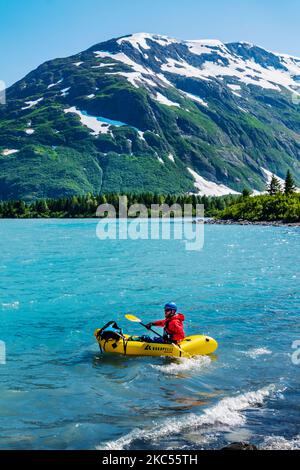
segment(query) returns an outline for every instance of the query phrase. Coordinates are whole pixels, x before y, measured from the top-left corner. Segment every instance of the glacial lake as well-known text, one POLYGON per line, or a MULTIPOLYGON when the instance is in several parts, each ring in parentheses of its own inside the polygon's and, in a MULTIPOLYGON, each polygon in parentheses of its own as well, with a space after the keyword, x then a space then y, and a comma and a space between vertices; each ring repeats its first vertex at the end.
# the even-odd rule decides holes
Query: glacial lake
POLYGON ((0 220, 0 346, 0 449, 200 449, 219 448, 231 442, 244 440, 268 448, 300 448, 299 365, 300 331, 299 309, 300 305, 299 261, 300 233, 299 228, 205 225, 205 241, 202 251, 187 251, 182 240, 99 240, 96 236, 97 220, 0 220), (102 356, 93 335, 94 330, 110 320, 116 320, 126 333, 145 334, 144 328, 126 321, 124 314, 129 313, 140 316, 145 322, 163 318, 163 304, 175 300, 186 317, 185 328, 187 334, 207 334, 217 339, 219 346, 216 356, 177 360, 162 358, 135 358, 102 356))

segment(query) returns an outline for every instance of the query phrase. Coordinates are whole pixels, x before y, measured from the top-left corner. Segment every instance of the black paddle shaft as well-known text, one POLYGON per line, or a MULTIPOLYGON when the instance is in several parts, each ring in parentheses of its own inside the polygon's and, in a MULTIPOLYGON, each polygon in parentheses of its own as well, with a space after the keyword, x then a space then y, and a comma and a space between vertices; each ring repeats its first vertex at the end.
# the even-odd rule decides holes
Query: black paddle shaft
MULTIPOLYGON (((149 328, 144 324, 141 322, 139 323, 148 330, 152 332, 158 336, 159 337, 163 339, 164 342, 164 337, 151 328, 149 328)), ((184 352, 180 346, 175 343, 172 342, 171 344, 182 352, 184 352)), ((188 357, 191 357, 189 354, 188 357)), ((186 354, 188 354, 187 352, 186 354)))
POLYGON ((148 330, 152 332, 158 336, 159 337, 163 339, 164 340, 163 336, 161 335, 157 332, 151 328, 149 328, 144 324, 141 322, 139 323, 148 330))

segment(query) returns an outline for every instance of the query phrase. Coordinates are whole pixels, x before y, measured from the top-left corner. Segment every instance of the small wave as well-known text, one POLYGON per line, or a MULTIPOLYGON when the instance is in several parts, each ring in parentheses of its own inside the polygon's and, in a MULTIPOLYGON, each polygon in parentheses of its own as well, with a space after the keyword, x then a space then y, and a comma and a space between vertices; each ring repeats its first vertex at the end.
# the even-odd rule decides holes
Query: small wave
POLYGON ((172 375, 176 375, 182 372, 202 369, 207 366, 211 363, 211 359, 207 356, 201 356, 193 358, 179 358, 175 360, 171 363, 166 365, 151 365, 152 368, 164 373, 172 375))
POLYGON ((264 355, 268 355, 272 354, 272 351, 266 348, 255 348, 257 349, 250 350, 244 354, 254 359, 257 357, 264 355))
POLYGON ((261 446, 262 449, 267 450, 300 450, 300 434, 296 437, 289 440, 281 436, 270 436, 266 438, 261 446))
POLYGON ((20 305, 20 302, 19 301, 15 301, 15 302, 6 303, 2 303, 1 305, 3 309, 18 309, 20 305))
POLYGON ((192 414, 180 420, 174 418, 166 420, 162 426, 154 422, 152 429, 146 430, 136 429, 124 436, 114 441, 107 442, 104 447, 96 446, 96 450, 123 450, 135 440, 155 441, 165 436, 182 432, 190 429, 194 430, 203 426, 207 427, 216 425, 235 426, 240 426, 246 423, 246 418, 241 412, 247 409, 251 408, 263 403, 270 394, 275 391, 275 387, 272 385, 256 391, 249 392, 234 397, 230 397, 222 399, 215 405, 205 410, 203 414, 199 415, 192 414))

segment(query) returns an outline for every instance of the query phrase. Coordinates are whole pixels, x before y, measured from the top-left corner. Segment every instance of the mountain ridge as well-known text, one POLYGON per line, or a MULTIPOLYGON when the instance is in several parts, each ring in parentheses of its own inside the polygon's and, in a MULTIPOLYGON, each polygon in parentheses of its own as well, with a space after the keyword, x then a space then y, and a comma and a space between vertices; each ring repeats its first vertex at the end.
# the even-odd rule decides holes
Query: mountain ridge
POLYGON ((273 53, 246 42, 226 43, 216 40, 179 40, 165 36, 137 33, 102 42, 69 57, 46 61, 7 90, 7 106, 0 106, 0 199, 22 198, 26 199, 112 191, 190 192, 205 194, 222 194, 241 192, 244 186, 262 192, 266 179, 265 168, 283 178, 288 168, 300 184, 300 59, 285 54, 273 53))

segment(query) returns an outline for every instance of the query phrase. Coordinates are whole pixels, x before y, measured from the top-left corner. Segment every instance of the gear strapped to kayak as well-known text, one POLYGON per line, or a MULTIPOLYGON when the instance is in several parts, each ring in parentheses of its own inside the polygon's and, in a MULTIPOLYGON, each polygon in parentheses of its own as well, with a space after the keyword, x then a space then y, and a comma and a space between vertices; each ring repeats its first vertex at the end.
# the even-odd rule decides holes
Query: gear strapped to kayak
MULTIPOLYGON (((218 346, 217 342, 212 338, 202 335, 195 335, 186 337, 177 344, 171 343, 166 343, 160 335, 156 333, 160 338, 153 339, 146 335, 140 336, 131 336, 122 333, 122 329, 118 326, 116 322, 112 321, 100 329, 97 329, 94 333, 100 348, 101 352, 116 354, 127 356, 158 356, 181 357, 190 357, 196 355, 206 355, 214 353, 218 346)), ((137 321, 132 320, 133 316, 126 316, 131 317, 131 321, 137 321)))
MULTIPOLYGON (((105 351, 105 349, 107 342, 111 342, 111 346, 114 350, 117 346, 117 344, 122 338, 124 343, 125 342, 125 338, 122 332, 121 327, 120 329, 115 321, 110 321, 103 327, 102 328, 95 331, 95 336, 97 340, 100 347, 101 352, 105 351)), ((124 355, 126 352, 126 347, 124 347, 124 355)))

